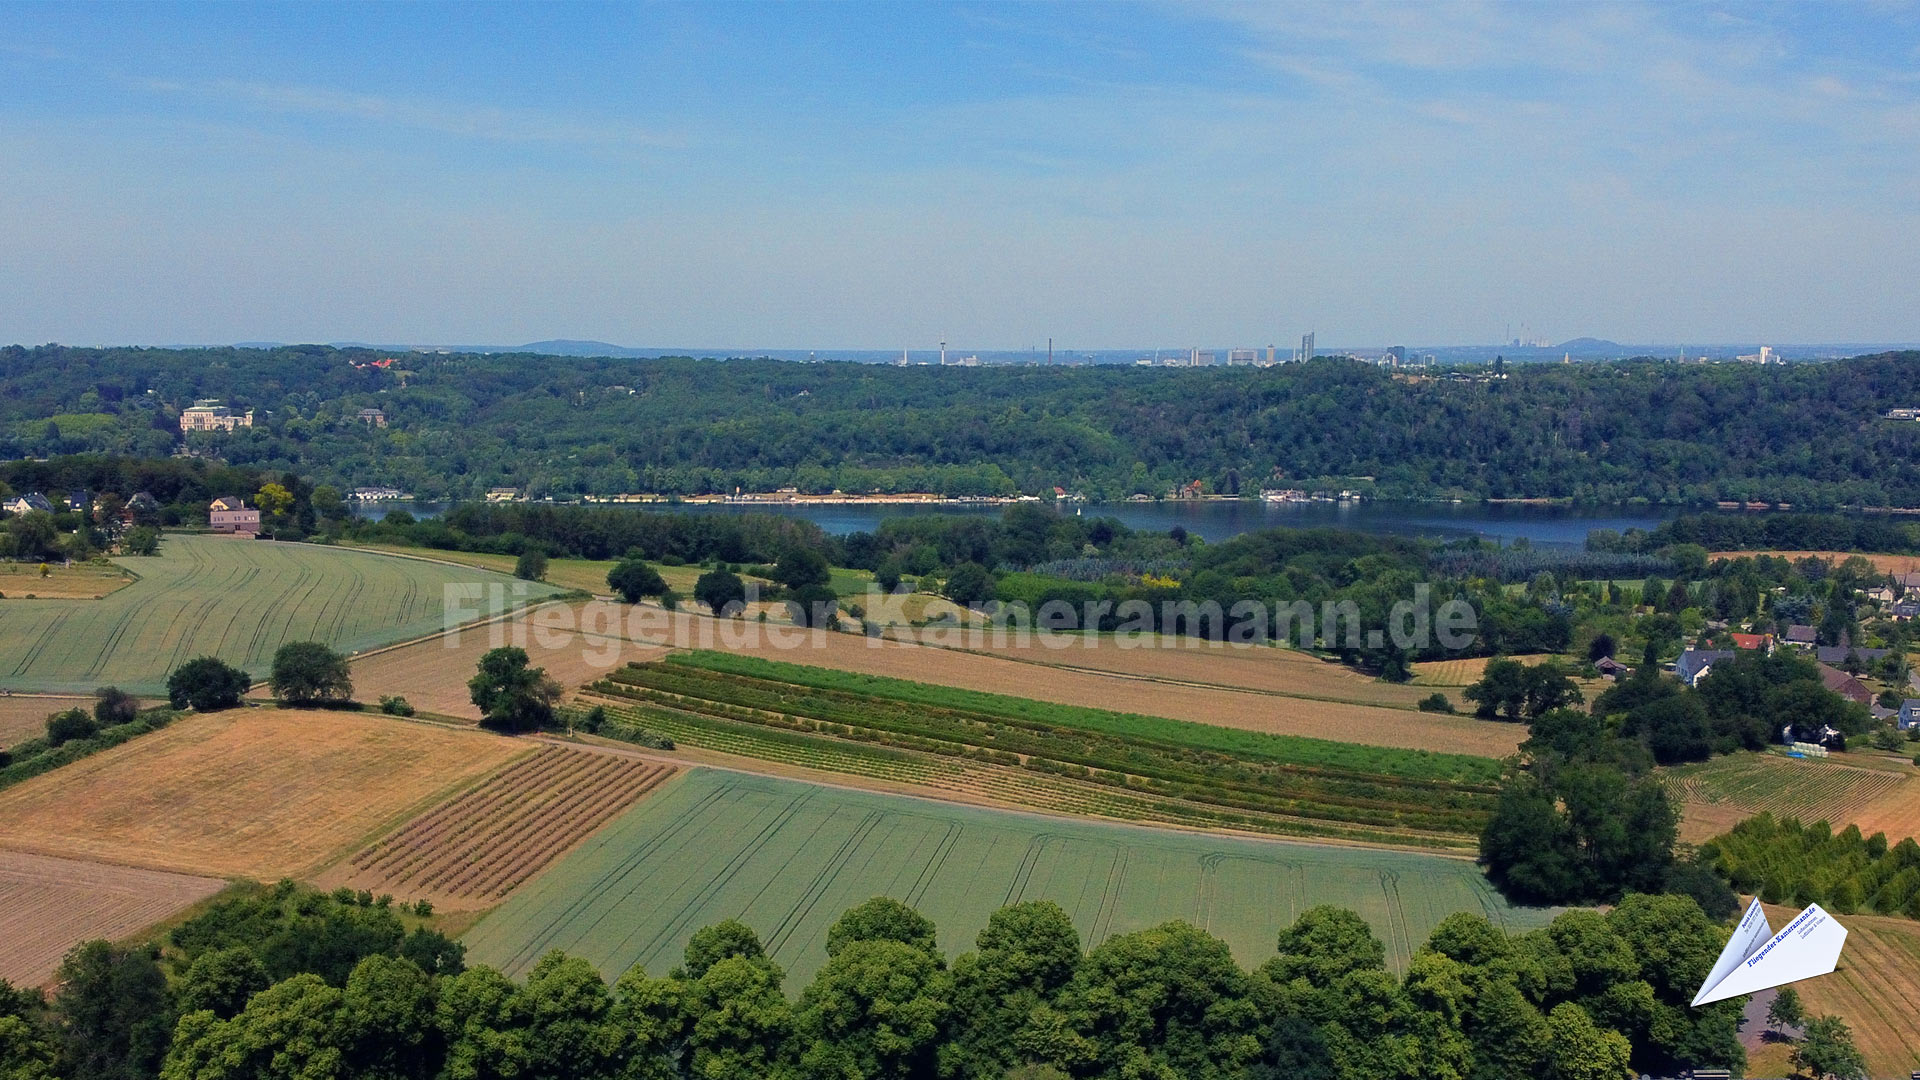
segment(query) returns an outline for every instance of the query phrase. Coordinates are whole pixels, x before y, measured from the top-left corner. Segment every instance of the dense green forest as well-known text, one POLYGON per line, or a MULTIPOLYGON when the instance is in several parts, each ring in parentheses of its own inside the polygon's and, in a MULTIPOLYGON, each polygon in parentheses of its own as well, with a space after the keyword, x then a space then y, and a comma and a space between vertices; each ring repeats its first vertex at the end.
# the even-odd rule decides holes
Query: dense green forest
POLYGON ((1180 921, 1109 938, 1087 951, 1065 911, 1051 902, 1024 902, 996 911, 970 951, 950 961, 936 945, 936 926, 910 907, 882 896, 846 911, 829 931, 826 964, 807 986, 790 988, 753 929, 732 920, 693 933, 682 964, 667 972, 628 971, 611 985, 584 960, 552 952, 517 983, 491 968, 465 966, 462 947, 419 925, 421 910, 365 894, 308 892, 289 884, 220 901, 152 945, 83 944, 67 957, 51 1001, 0 984, 0 1072, 47 1080, 265 1080, 269 1077, 574 1080, 1107 1080, 1587 1080, 1745 1063, 1736 1032, 1744 998, 1689 1010, 1689 995, 1711 966, 1725 932, 1684 896, 1628 896, 1609 912, 1567 911, 1545 929, 1509 936, 1475 913, 1443 919, 1401 977, 1387 970, 1383 944, 1355 912, 1313 907, 1279 935, 1274 952, 1250 972, 1208 933, 1180 921))
POLYGON ((536 497, 647 491, 684 494, 797 486, 804 491, 933 491, 951 495, 1049 493, 1055 485, 1099 500, 1160 493, 1193 481, 1218 494, 1285 488, 1357 488, 1382 496, 1709 502, 1722 499, 1785 501, 1797 506, 1920 505, 1920 424, 1881 420, 1885 409, 1920 404, 1920 353, 1895 353, 1824 364, 1683 366, 1653 362, 1514 366, 1504 379, 1414 380, 1339 358, 1265 369, 939 368, 676 358, 640 360, 382 352, 319 347, 175 349, 0 348, 0 458, 103 451, 158 457, 179 447, 178 411, 203 397, 258 411, 254 429, 186 437, 189 446, 235 463, 296 472, 335 487, 395 486, 425 497, 473 496, 490 486, 519 486, 536 497), (358 419, 361 408, 384 409, 385 428, 358 419))

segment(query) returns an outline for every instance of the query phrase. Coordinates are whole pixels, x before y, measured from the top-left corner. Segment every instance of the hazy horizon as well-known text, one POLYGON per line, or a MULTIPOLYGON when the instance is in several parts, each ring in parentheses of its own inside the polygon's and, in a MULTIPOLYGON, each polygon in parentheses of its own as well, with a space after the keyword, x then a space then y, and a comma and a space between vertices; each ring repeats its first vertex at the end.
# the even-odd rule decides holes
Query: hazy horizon
POLYGON ((1920 296, 1906 282, 1920 226, 1920 12, 1905 5, 1198 4, 1180 5, 0 6, 0 144, 2 340, 120 343, 282 341, 482 342, 835 341, 837 350, 934 349, 942 338, 967 351, 1136 349, 1141 341, 1291 346, 1312 329, 1326 348, 1359 341, 1434 347, 1593 335, 1621 342, 1903 342, 1920 336, 1920 296))

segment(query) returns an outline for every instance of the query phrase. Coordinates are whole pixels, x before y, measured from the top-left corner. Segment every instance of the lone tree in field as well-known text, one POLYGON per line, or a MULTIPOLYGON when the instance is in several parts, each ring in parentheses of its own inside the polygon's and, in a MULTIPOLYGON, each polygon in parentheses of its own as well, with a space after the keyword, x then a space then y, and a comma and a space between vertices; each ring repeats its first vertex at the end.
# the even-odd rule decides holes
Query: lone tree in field
POLYGON ((520 555, 516 562, 514 573, 517 578, 530 581, 541 581, 547 572, 549 560, 545 552, 537 548, 529 548, 520 555))
POLYGON ((245 671, 232 667, 215 657, 208 656, 188 661, 170 673, 167 683, 169 703, 175 709, 193 708, 198 711, 207 712, 238 706, 242 696, 251 685, 251 678, 245 671))
POLYGON ((561 696, 561 687, 540 668, 531 667, 525 649, 510 646, 491 650, 481 657, 478 673, 468 682, 471 700, 483 711, 482 727, 512 733, 535 730, 553 723, 555 705, 561 696))
POLYGON ((737 575, 725 570, 715 570, 702 574, 696 581, 693 591, 695 599, 707 605, 715 615, 735 613, 745 605, 746 594, 745 585, 737 575), (735 606, 735 611, 729 613, 728 606, 735 606))
POLYGON ((292 642, 280 646, 274 657, 270 681, 274 695, 284 701, 298 703, 344 701, 351 698, 353 689, 347 659, 321 642, 292 642))
POLYGON ((627 603, 637 603, 644 597, 662 597, 668 592, 668 585, 659 573, 643 560, 636 558, 625 558, 610 570, 607 576, 608 585, 627 603))

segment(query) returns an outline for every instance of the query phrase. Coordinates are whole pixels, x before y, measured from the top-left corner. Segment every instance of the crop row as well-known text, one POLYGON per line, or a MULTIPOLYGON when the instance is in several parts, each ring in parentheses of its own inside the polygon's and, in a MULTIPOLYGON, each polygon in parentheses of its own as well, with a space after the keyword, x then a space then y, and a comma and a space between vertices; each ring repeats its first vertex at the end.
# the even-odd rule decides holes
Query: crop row
POLYGON ((1240 809, 1206 804, 1131 788, 1117 775, 1111 781, 963 756, 940 757, 750 723, 628 699, 602 685, 594 688, 614 725, 632 724, 667 735, 684 744, 783 764, 962 793, 1033 808, 1135 821, 1213 828, 1228 828, 1286 836, 1357 840, 1433 848, 1459 848, 1471 843, 1462 835, 1429 832, 1399 822, 1387 827, 1333 821, 1309 814, 1240 809))
POLYGON ((1390 778, 1331 777, 1314 771, 1269 767, 1082 732, 1037 729, 1039 725, 947 710, 908 708, 886 701, 861 702, 855 695, 782 687, 755 680, 647 665, 626 668, 617 679, 599 683, 599 692, 668 708, 701 712, 744 723, 882 744, 921 752, 1012 765, 1226 809, 1378 827, 1458 834, 1477 833, 1491 807, 1491 797, 1477 791, 1404 785, 1390 778))
POLYGON ((449 896, 489 898, 500 897, 671 775, 673 769, 634 759, 556 747, 541 747, 465 793, 418 818, 382 842, 357 854, 350 862, 358 870, 396 886, 407 885, 449 896))
POLYGON ((680 670, 739 676, 799 689, 847 692, 865 700, 888 700, 917 706, 991 715, 1005 721, 1026 721, 1045 727, 1116 736, 1135 741, 1224 754, 1241 761, 1254 760, 1315 770, 1453 785, 1478 785, 1491 790, 1499 782, 1501 763, 1486 757, 1364 745, 1326 739, 1251 731, 1161 717, 1116 712, 920 682, 813 667, 748 655, 696 650, 674 653, 665 663, 680 670))

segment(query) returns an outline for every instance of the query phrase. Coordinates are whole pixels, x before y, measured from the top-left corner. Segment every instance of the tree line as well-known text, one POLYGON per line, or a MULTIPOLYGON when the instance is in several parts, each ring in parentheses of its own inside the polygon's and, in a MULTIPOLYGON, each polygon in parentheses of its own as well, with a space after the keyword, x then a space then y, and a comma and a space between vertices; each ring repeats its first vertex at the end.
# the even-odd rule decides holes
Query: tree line
POLYGON ((1649 362, 1512 366, 1501 379, 1460 381, 1409 377, 1336 357, 1268 369, 910 368, 666 357, 646 360, 459 354, 401 354, 317 347, 180 349, 0 348, 0 458, 88 451, 163 457, 184 442, 239 464, 299 472, 340 489, 388 484, 431 498, 476 497, 491 486, 517 486, 537 495, 758 490, 933 491, 950 495, 1047 494, 1056 486, 1104 500, 1198 483, 1209 493, 1246 494, 1265 488, 1357 488, 1382 497, 1560 498, 1681 504, 1760 500, 1804 507, 1920 505, 1920 481, 1905 467, 1920 449, 1920 425, 1882 420, 1884 410, 1920 401, 1920 353, 1892 353, 1821 364, 1684 366, 1649 362), (177 412, 202 396, 256 410, 255 426, 227 434, 181 436, 177 412), (359 409, 382 408, 387 427, 361 422, 359 409))
POLYGON ((466 961, 460 945, 423 926, 431 908, 344 890, 320 894, 286 883, 222 899, 151 945, 82 944, 65 959, 52 999, 0 986, 0 1075, 78 1080, 234 1080, 271 1077, 786 1080, 1160 1078, 1164 1080, 1598 1080, 1745 1063, 1736 1032, 1744 999, 1687 1009, 1726 932, 1686 897, 1630 895, 1608 912, 1569 910, 1543 929, 1510 935, 1473 912, 1444 918, 1397 976, 1368 924, 1348 909, 1312 907, 1278 935, 1274 951, 1249 971, 1214 936, 1180 921, 1117 936, 1088 949, 1064 910, 1048 901, 1018 903, 995 911, 968 951, 949 962, 932 922, 903 903, 881 896, 846 911, 828 930, 825 965, 795 993, 753 929, 732 920, 693 933, 681 963, 666 972, 627 971, 611 984, 584 959, 551 952, 518 981, 466 961))

